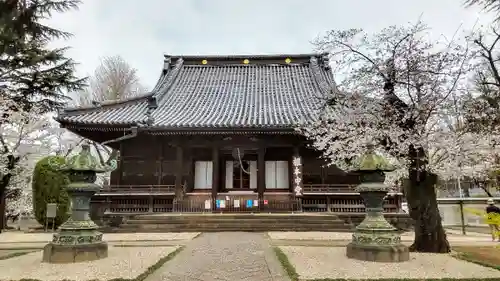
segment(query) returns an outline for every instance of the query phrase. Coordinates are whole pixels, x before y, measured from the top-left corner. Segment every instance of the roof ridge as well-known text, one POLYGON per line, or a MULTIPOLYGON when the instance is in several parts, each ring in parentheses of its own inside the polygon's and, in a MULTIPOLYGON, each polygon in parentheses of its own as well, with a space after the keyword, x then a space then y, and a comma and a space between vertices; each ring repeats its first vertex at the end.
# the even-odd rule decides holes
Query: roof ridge
POLYGON ((323 94, 328 95, 334 86, 329 83, 323 76, 321 73, 320 67, 318 63, 318 61, 316 57, 311 57, 310 60, 310 70, 313 72, 312 75, 314 79, 317 83, 320 90, 323 94))
POLYGON ((156 88, 155 89, 155 93, 152 95, 158 100, 158 104, 162 104, 161 103, 163 99, 167 94, 170 89, 175 82, 184 65, 183 64, 184 60, 181 58, 177 59, 177 60, 175 65, 169 73, 169 75, 164 75, 166 76, 163 82, 156 88))
POLYGON ((199 59, 204 59, 202 58, 211 59, 217 58, 222 59, 227 59, 250 58, 260 58, 264 59, 275 58, 281 58, 292 57, 296 58, 301 57, 310 57, 314 56, 317 57, 321 57, 325 55, 325 52, 321 52, 319 53, 295 53, 267 54, 263 54, 259 55, 255 54, 246 54, 224 55, 169 55, 165 54, 164 57, 174 59, 183 58, 184 60, 199 59))

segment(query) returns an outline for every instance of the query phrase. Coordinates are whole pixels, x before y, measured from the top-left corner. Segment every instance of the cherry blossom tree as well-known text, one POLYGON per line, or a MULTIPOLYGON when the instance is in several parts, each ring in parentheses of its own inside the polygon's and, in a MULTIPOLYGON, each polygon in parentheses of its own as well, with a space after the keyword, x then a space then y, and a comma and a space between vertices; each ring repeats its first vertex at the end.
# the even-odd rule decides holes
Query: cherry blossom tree
POLYGON ((450 248, 441 221, 436 198, 435 186, 439 177, 446 179, 468 175, 484 174, 485 169, 490 168, 489 153, 492 148, 492 137, 472 133, 462 129, 460 101, 467 89, 467 73, 469 66, 468 49, 452 42, 437 42, 430 35, 426 26, 420 22, 410 27, 391 27, 371 36, 361 30, 331 31, 315 41, 319 50, 330 53, 338 84, 327 99, 318 123, 300 129, 324 155, 331 163, 347 169, 351 167, 354 159, 372 146, 400 168, 388 178, 405 180, 405 194, 409 203, 410 215, 415 220, 415 238, 411 250, 423 252, 449 252, 450 248))
POLYGON ((31 208, 30 201, 31 193, 29 184, 32 170, 37 160, 50 153, 53 147, 53 141, 51 137, 53 132, 50 117, 40 112, 33 106, 29 112, 24 111, 22 106, 13 101, 2 97, 0 100, 0 195, 2 201, 0 205, 0 214, 4 214, 7 200, 10 208, 14 208, 18 210, 29 211, 31 208))

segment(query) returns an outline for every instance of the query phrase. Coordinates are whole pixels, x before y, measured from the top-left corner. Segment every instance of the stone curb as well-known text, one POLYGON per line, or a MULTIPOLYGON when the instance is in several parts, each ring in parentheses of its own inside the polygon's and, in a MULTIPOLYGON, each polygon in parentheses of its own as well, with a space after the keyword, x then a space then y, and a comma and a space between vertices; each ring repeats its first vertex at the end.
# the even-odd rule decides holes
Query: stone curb
MULTIPOLYGON (((124 247, 146 247, 159 246, 157 247, 166 246, 176 246, 185 245, 192 240, 160 240, 158 241, 107 241, 109 246, 124 247)), ((22 243, 5 243, 3 246, 0 242, 0 250, 19 250, 42 249, 48 243, 34 242, 32 243, 26 242, 22 243)))
MULTIPOLYGON (((305 240, 273 239, 270 243, 274 246, 300 246, 323 247, 345 247, 352 240, 305 240)), ((475 242, 471 241, 450 241, 451 246, 493 246, 500 245, 500 243, 487 241, 479 241, 475 242)), ((406 245, 411 245, 413 241, 409 241, 403 240, 402 243, 406 245)))

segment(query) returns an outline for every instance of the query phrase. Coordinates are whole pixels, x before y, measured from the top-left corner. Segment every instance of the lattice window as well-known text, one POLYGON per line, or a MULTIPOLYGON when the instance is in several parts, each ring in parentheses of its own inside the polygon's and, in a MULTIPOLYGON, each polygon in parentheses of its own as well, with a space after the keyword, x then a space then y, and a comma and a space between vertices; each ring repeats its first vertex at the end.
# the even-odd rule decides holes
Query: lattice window
POLYGON ((122 174, 122 178, 121 185, 153 185, 157 183, 156 177, 157 171, 157 165, 156 161, 152 160, 140 159, 123 159, 121 168, 122 174))

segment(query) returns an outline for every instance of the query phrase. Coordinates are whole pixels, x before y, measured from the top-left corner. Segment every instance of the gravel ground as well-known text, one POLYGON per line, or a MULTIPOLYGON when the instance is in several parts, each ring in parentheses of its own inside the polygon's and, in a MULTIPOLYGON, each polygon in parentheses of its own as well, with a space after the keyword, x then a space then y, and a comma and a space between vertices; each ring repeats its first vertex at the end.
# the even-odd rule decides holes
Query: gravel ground
POLYGON ((349 259, 345 256, 345 247, 280 247, 296 270, 302 280, 327 278, 364 279, 370 278, 375 279, 410 277, 415 279, 420 278, 424 279, 433 278, 500 278, 500 271, 453 258, 449 255, 444 254, 433 254, 411 253, 410 261, 401 263, 386 263, 368 262, 349 259))
MULTIPOLYGON (((273 240, 352 240, 352 233, 344 232, 268 232, 268 236, 273 240)), ((453 233, 448 233, 447 236, 449 242, 491 242, 491 237, 487 235, 481 234, 476 234, 464 235, 453 233)), ((401 237, 403 241, 414 241, 414 232, 407 232, 403 234, 402 233, 401 237)))
POLYGON ((177 247, 110 247, 108 258, 96 261, 67 264, 57 264, 41 263, 42 252, 40 251, 4 260, 0 260, 0 280, 38 279, 45 281, 59 281, 65 279, 82 281, 89 280, 107 280, 117 278, 133 279, 144 272, 161 259, 177 249, 177 247))
MULTIPOLYGON (((178 240, 190 240, 197 236, 200 232, 195 232, 193 233, 116 233, 104 234, 103 239, 108 242, 119 241, 136 241, 140 240, 145 241, 178 240)), ((7 243, 25 243, 44 242, 48 242, 52 240, 52 233, 34 233, 12 232, 6 232, 0 234, 0 244, 7 243)))

